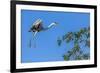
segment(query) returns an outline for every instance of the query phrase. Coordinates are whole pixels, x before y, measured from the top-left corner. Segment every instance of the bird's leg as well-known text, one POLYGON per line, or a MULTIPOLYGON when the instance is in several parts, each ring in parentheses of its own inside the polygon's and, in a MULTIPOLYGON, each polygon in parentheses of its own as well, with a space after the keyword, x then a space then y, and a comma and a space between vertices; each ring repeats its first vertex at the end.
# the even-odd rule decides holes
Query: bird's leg
POLYGON ((32 32, 33 36, 32 37, 29 41, 29 45, 30 49, 32 45, 32 40, 34 40, 34 36, 36 35, 36 32, 32 32))
POLYGON ((36 48, 36 41, 34 39, 34 48, 36 48))
POLYGON ((33 34, 33 40, 36 35, 38 31, 35 31, 33 34))
MULTIPOLYGON (((33 31, 33 35, 32 39, 34 42, 35 44, 35 40, 34 39, 38 31, 35 31, 34 33, 33 31)), ((32 46, 32 41, 30 41, 30 45, 32 46)))
POLYGON ((31 38, 29 41, 29 46, 31 49, 31 38))

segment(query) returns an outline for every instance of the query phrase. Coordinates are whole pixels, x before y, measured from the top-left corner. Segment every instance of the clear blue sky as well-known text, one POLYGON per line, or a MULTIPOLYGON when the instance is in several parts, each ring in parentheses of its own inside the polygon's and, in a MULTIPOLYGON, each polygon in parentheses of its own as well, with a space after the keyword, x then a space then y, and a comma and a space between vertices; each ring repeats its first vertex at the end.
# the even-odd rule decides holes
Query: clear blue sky
MULTIPOLYGON (((21 35, 22 39, 21 48, 22 52, 21 53, 21 61, 22 63, 29 62, 39 62, 56 61, 62 61, 64 60, 62 56, 65 53, 71 48, 72 48, 72 44, 67 44, 66 46, 66 43, 62 43, 65 45, 59 47, 57 44, 57 38, 60 37, 68 32, 78 31, 79 30, 84 27, 88 27, 90 24, 90 14, 88 13, 69 12, 58 12, 44 11, 28 10, 21 10, 21 28, 22 26, 21 35), (58 25, 46 31, 39 32, 35 37, 34 40, 32 40, 32 46, 30 49, 29 44, 30 39, 32 39, 32 34, 33 33, 28 32, 33 23, 34 22, 39 18, 43 20, 43 26, 46 27, 51 23, 53 22, 57 22, 58 24, 58 25), (34 47, 35 46, 37 47, 34 47)), ((87 48, 84 48, 84 51, 90 51, 85 49, 87 48)))

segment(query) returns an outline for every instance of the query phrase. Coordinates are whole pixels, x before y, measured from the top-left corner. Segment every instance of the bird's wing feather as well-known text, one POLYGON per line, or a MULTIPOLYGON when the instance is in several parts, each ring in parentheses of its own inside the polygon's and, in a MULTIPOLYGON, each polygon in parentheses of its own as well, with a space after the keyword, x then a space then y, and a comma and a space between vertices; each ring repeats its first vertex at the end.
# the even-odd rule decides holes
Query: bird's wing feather
POLYGON ((41 25, 42 27, 42 20, 41 19, 37 19, 32 25, 29 31, 30 31, 35 28, 36 28, 41 25))
POLYGON ((38 25, 43 21, 41 19, 37 19, 33 24, 34 25, 38 25))
POLYGON ((38 19, 33 23, 32 28, 34 27, 37 28, 41 25, 42 27, 42 20, 40 19, 38 19))

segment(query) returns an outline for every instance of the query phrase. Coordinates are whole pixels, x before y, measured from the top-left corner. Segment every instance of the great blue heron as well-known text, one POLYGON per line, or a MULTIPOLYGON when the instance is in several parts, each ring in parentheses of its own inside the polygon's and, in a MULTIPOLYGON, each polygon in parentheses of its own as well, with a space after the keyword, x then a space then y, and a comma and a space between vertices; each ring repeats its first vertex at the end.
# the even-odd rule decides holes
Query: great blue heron
POLYGON ((41 19, 37 19, 32 25, 30 29, 28 29, 30 30, 28 31, 33 33, 33 39, 35 37, 38 32, 45 31, 58 24, 56 23, 58 22, 54 22, 47 26, 48 27, 43 27, 42 20, 41 19))

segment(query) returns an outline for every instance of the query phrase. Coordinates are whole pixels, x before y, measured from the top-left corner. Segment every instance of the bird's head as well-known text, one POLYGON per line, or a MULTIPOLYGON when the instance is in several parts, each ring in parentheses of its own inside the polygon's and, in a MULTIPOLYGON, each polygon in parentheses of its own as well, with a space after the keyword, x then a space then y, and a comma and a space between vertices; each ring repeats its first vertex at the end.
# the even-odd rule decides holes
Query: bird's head
POLYGON ((51 24, 55 26, 59 24, 57 22, 54 22, 51 24))

